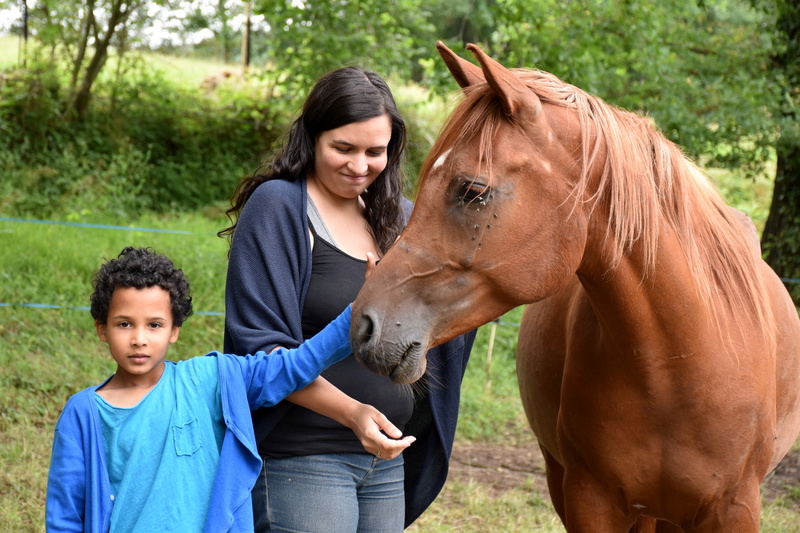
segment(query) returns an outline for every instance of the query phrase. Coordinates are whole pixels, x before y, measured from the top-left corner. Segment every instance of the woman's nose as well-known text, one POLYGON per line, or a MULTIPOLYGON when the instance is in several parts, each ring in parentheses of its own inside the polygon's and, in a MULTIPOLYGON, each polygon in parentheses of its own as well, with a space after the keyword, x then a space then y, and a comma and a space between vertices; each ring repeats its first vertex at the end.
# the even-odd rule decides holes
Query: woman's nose
POLYGON ((366 157, 360 156, 354 156, 348 163, 350 171, 357 175, 366 175, 369 170, 369 165, 367 161, 366 157))

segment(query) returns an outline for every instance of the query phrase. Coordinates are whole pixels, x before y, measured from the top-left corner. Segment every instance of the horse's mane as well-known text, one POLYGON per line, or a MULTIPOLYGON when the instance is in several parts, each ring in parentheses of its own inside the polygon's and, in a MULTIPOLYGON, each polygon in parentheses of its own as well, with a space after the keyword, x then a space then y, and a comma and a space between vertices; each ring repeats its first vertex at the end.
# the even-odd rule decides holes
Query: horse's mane
MULTIPOLYGON (((574 110, 579 120, 583 150, 580 175, 576 177, 572 195, 577 207, 580 202, 590 203, 590 209, 603 205, 609 213, 608 239, 612 267, 637 243, 642 251, 646 275, 654 270, 660 223, 669 224, 677 237, 702 297, 726 300, 733 309, 752 309, 758 322, 763 326, 771 316, 758 267, 759 257, 754 253, 752 239, 702 171, 684 156, 681 150, 658 131, 649 119, 610 105, 544 71, 515 68, 515 72, 543 103, 574 110), (592 171, 597 163, 604 165, 598 177, 592 171)), ((465 98, 453 111, 422 170, 422 176, 427 175, 435 161, 447 150, 473 142, 478 137, 480 167, 476 175, 486 168, 491 179, 493 135, 503 120, 507 122, 498 99, 486 83, 465 88, 465 98)))

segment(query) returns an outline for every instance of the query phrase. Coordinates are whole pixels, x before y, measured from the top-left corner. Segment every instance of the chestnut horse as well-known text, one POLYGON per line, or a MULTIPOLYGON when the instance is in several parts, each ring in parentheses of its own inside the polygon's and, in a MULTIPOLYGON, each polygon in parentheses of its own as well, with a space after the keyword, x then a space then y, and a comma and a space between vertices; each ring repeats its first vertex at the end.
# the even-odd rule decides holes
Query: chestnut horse
POLYGON ((504 68, 473 45, 467 46, 481 64, 477 66, 437 43, 439 51, 464 94, 423 166, 417 202, 407 227, 366 283, 354 304, 351 342, 357 356, 369 368, 400 383, 412 383, 424 374, 426 349, 490 321, 518 305, 527 304, 520 332, 517 366, 522 402, 545 459, 551 499, 569 533, 635 531, 757 533, 760 519, 760 483, 794 444, 800 429, 800 324, 797 311, 781 282, 760 257, 757 239, 750 220, 728 208, 703 174, 645 118, 616 108, 542 71, 504 68))

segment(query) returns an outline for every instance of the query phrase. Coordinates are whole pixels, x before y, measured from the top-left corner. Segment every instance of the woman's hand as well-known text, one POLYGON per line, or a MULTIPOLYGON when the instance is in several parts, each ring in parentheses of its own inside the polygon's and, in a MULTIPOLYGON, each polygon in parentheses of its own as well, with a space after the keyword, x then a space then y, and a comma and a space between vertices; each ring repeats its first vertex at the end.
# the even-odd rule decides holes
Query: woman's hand
POLYGON ((417 439, 411 435, 403 437, 400 430, 390 422, 386 416, 372 406, 354 401, 352 412, 346 425, 352 429, 367 452, 372 454, 381 459, 392 459, 396 457, 417 439))
POLYGON ((320 376, 304 389, 295 392, 287 397, 289 401, 328 417, 353 430, 366 451, 382 459, 391 459, 396 457, 417 439, 412 436, 403 437, 399 429, 391 423, 385 415, 372 406, 362 403, 345 394, 325 379, 320 376))

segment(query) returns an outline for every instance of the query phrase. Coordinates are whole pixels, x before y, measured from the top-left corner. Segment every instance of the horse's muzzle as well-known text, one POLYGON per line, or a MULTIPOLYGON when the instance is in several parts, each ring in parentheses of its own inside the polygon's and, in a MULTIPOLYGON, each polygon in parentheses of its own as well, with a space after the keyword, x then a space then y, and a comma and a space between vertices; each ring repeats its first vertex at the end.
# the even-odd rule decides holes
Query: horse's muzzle
POLYGON ((424 374, 426 367, 426 343, 416 339, 404 338, 403 328, 381 328, 382 322, 374 317, 373 313, 366 311, 353 315, 350 332, 350 341, 355 357, 368 369, 380 375, 387 376, 395 382, 401 384, 409 384, 417 380, 424 374))

